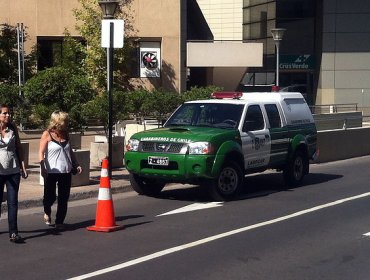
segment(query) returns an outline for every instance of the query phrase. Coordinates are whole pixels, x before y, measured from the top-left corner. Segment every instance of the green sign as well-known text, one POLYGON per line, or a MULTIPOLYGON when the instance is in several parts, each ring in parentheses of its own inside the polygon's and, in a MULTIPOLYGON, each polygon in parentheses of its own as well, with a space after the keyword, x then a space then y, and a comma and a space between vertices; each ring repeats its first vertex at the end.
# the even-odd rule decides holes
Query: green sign
POLYGON ((312 70, 314 67, 314 56, 310 54, 306 54, 302 55, 280 55, 280 60, 279 67, 280 69, 289 70, 312 70))

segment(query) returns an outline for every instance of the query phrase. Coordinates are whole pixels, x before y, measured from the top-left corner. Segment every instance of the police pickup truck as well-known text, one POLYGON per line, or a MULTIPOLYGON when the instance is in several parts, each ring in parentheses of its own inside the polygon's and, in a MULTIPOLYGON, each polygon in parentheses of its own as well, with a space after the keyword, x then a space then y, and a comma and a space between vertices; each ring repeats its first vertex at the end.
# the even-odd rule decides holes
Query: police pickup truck
POLYGON ((136 133, 128 141, 126 146, 125 161, 126 167, 129 172, 131 185, 137 193, 154 196, 164 188, 165 184, 171 182, 197 184, 205 186, 214 200, 228 200, 234 198, 242 187, 245 174, 260 172, 270 169, 282 170, 285 181, 288 186, 296 186, 300 184, 303 178, 309 171, 309 160, 316 156, 317 131, 312 115, 302 94, 293 92, 267 92, 263 93, 221 92, 214 92, 210 100, 201 100, 185 102, 170 117, 162 128, 154 129, 136 133))

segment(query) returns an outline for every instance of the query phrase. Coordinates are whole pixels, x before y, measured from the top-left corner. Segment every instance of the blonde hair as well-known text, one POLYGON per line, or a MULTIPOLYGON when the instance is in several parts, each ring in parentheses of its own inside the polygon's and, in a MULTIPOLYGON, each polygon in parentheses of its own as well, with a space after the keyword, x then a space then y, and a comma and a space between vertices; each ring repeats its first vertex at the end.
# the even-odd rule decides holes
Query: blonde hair
POLYGON ((69 117, 68 113, 61 111, 54 111, 51 115, 50 121, 48 126, 48 130, 67 131, 68 129, 69 117))

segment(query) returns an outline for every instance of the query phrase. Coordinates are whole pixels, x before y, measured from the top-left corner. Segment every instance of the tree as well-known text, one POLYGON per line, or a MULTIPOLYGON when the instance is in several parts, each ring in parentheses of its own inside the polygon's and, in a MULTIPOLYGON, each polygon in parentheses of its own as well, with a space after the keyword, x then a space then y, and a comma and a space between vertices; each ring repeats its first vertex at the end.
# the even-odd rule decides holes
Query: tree
POLYGON ((71 127, 75 129, 82 129, 83 125, 85 125, 86 121, 81 113, 82 105, 88 102, 94 97, 95 93, 85 75, 77 71, 75 72, 71 72, 71 68, 61 66, 59 67, 54 67, 41 71, 27 82, 24 88, 24 94, 31 104, 37 104, 34 109, 36 114, 39 118, 40 122, 44 123, 45 119, 48 119, 51 113, 55 110, 61 110, 71 114, 71 127))
POLYGON ((210 86, 206 87, 193 87, 189 90, 181 94, 184 101, 198 100, 203 99, 209 99, 212 93, 217 91, 221 91, 222 89, 221 87, 214 86, 210 86))
POLYGON ((171 92, 160 89, 158 90, 154 90, 149 96, 149 100, 145 103, 146 111, 151 113, 158 121, 160 123, 168 118, 168 117, 182 102, 181 96, 176 92, 171 92))
MULTIPOLYGON (((76 27, 77 29, 86 41, 88 46, 85 50, 86 57, 84 63, 85 70, 94 87, 98 89, 100 93, 103 93, 106 86, 106 50, 101 47, 101 25, 102 15, 101 10, 98 4, 98 0, 78 0, 80 4, 81 8, 74 10, 75 16, 79 23, 76 27)), ((127 69, 128 65, 130 50, 133 46, 130 40, 125 40, 125 45, 123 49, 114 49, 114 80, 118 89, 130 88, 127 73, 129 73, 127 69)), ((121 10, 116 13, 116 18, 125 18, 125 35, 129 37, 133 35, 134 30, 130 22, 130 14, 121 10)), ((125 6, 129 6, 132 0, 125 0, 124 2, 125 6)))
MULTIPOLYGON (((83 114, 86 118, 94 119, 98 120, 103 123, 104 129, 107 136, 108 134, 108 126, 109 114, 108 116, 109 109, 108 98, 103 95, 98 95, 93 99, 82 106, 82 110, 83 114)), ((127 93, 122 91, 113 91, 112 96, 113 100, 112 105, 112 119, 114 124, 120 120, 127 119, 131 110, 132 112, 132 106, 127 93)))
MULTIPOLYGON (((18 64, 17 41, 17 32, 16 27, 8 24, 0 24, 0 83, 18 84, 18 64)), ((34 72, 34 67, 36 59, 36 49, 37 48, 33 47, 30 53, 24 57, 25 61, 25 74, 26 78, 31 76, 34 72)), ((25 31, 24 42, 26 42, 28 37, 25 31)))

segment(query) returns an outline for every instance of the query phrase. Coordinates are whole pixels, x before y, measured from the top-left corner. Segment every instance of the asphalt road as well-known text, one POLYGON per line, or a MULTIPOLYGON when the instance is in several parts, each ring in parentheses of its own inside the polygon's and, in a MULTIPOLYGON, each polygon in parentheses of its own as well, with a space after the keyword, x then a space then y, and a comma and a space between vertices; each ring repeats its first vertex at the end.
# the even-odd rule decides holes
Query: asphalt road
POLYGON ((7 224, 3 217, 0 226, 0 279, 7 279, 83 279, 87 278, 98 279, 243 279, 369 279, 370 239, 366 234, 370 232, 370 156, 360 158, 311 166, 311 174, 307 176, 302 187, 291 189, 284 188, 281 174, 270 172, 246 177, 245 191, 238 200, 221 204, 209 203, 205 192, 197 186, 172 186, 165 189, 159 198, 139 196, 132 192, 113 195, 117 224, 124 225, 124 229, 111 233, 87 232, 86 227, 94 224, 96 199, 90 199, 71 203, 67 219, 68 229, 60 233, 42 223, 42 210, 38 208, 21 211, 19 217, 20 234, 25 238, 25 244, 13 244, 8 241, 7 224), (189 210, 189 206, 210 208, 185 212, 167 213, 176 209, 189 210))

